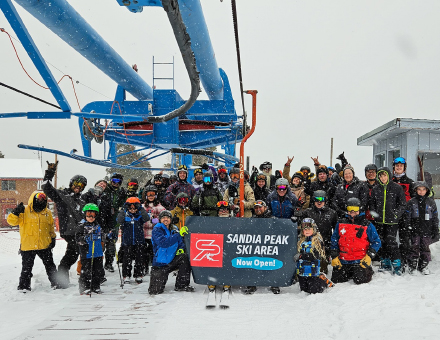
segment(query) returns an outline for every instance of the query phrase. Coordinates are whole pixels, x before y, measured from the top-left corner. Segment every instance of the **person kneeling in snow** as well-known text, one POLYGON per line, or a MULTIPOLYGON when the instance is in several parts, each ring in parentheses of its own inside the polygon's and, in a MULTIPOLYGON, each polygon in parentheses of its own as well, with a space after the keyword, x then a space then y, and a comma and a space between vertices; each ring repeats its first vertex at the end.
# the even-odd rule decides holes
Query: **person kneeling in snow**
POLYGON ((331 254, 332 260, 331 264, 333 267, 332 280, 334 283, 345 282, 352 278, 356 284, 368 283, 372 280, 373 271, 371 264, 371 258, 374 257, 381 246, 381 241, 374 225, 367 220, 364 213, 359 212, 361 204, 359 198, 351 198, 347 200, 347 214, 338 222, 331 238, 331 254))
POLYGON ((187 254, 185 254, 185 248, 183 236, 188 233, 188 228, 184 225, 179 232, 175 226, 171 224, 172 215, 170 211, 164 209, 159 215, 159 222, 154 226, 152 234, 153 253, 154 254, 151 273, 149 290, 148 291, 150 295, 163 294, 169 273, 170 273, 178 268, 178 272, 175 285, 175 291, 186 291, 190 292, 195 291, 193 287, 189 285, 191 269, 187 254))
POLYGON ((51 212, 47 207, 47 196, 41 192, 35 192, 30 196, 27 207, 22 202, 8 215, 7 222, 12 226, 19 225, 20 237, 20 253, 22 257, 22 269, 17 290, 24 292, 31 291, 31 284, 32 270, 34 263, 35 255, 41 258, 45 267, 51 285, 54 289, 59 288, 56 279, 57 270, 53 260, 52 249, 54 248, 56 235, 54 231, 54 222, 51 212))

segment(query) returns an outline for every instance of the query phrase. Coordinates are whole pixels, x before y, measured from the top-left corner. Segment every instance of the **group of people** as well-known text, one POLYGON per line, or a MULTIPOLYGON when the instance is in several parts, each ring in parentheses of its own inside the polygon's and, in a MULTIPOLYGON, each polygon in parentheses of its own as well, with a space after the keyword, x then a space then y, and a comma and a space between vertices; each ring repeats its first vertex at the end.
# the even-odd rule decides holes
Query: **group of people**
MULTIPOLYGON (((31 195, 27 207, 20 203, 8 217, 8 224, 20 226, 22 266, 18 289, 29 292, 35 255, 42 259, 53 288, 68 288, 70 283, 69 270, 78 260, 79 290, 81 294, 101 293, 101 284, 106 281, 105 271, 114 272, 117 238, 121 231, 121 245, 116 257, 123 285, 131 282, 142 283, 144 276, 150 273, 149 295, 163 293, 170 273, 177 270, 175 291, 193 291, 190 281, 191 268, 183 240, 188 231, 185 222, 188 216, 240 217, 240 171, 238 166, 227 167, 204 164, 193 171, 194 178, 188 182, 188 170, 185 165, 179 166, 174 176, 158 173, 142 187, 135 177, 128 180, 124 189, 123 176, 115 172, 108 180, 99 180, 86 192, 87 179, 79 174, 71 178, 68 188, 58 189, 51 184, 58 164, 48 163, 42 186, 43 192, 37 191, 31 195), (67 243, 66 251, 57 269, 53 261, 52 248, 56 246, 52 213, 47 207, 48 197, 56 204, 60 235, 67 243)), ((365 182, 356 177, 354 170, 342 153, 338 158, 342 162, 334 168, 320 164, 318 157, 312 158, 316 175, 305 165, 291 175, 292 156, 288 158, 283 170, 272 171, 272 163, 266 162, 244 174, 244 218, 275 218, 290 219, 298 235, 297 255, 293 259, 298 267, 293 282, 298 281, 301 290, 311 293, 318 293, 335 283, 351 280, 358 284, 369 282, 373 277, 372 260, 381 261, 379 270, 401 275, 405 271, 410 274, 420 271, 424 274, 429 274, 428 264, 431 259, 429 245, 439 239, 438 216, 432 188, 422 181, 414 182, 406 176, 406 160, 401 157, 394 159, 392 171, 369 163, 365 168, 365 182), (333 267, 331 281, 327 277, 329 264, 333 267)), ((249 294, 255 293, 256 287, 251 286, 244 291, 249 294)), ((271 287, 272 293, 280 293, 279 287, 271 287)))

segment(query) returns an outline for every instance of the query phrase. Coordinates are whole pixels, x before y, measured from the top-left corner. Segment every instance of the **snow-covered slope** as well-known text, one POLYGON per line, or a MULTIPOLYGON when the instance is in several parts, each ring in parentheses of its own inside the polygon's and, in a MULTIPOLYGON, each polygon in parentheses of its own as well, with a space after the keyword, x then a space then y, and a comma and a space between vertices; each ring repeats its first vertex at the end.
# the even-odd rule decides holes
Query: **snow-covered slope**
MULTIPOLYGON (((37 257, 33 271, 32 292, 27 294, 18 293, 16 289, 21 267, 21 258, 17 253, 19 245, 19 236, 17 232, 1 232, 0 237, 0 329, 1 339, 219 339, 394 339, 433 339, 438 335, 440 327, 440 263, 440 243, 432 245, 433 261, 430 265, 433 274, 426 276, 421 275, 396 277, 386 273, 376 273, 371 283, 357 286, 352 283, 339 284, 322 294, 310 295, 300 292, 298 285, 282 289, 281 295, 274 295, 266 288, 261 288, 253 295, 243 295, 238 287, 234 287, 231 299, 231 308, 227 310, 218 309, 206 310, 205 305, 207 294, 205 287, 197 285, 194 293, 173 292, 174 279, 171 275, 164 294, 152 297, 147 294, 149 276, 141 285, 133 284, 119 288, 119 273, 106 273, 108 280, 102 287, 104 295, 79 296, 75 268, 71 270, 71 282, 76 284, 69 289, 52 291, 41 261, 37 257)), ((54 252, 57 265, 65 249, 64 241, 58 240, 54 252)))

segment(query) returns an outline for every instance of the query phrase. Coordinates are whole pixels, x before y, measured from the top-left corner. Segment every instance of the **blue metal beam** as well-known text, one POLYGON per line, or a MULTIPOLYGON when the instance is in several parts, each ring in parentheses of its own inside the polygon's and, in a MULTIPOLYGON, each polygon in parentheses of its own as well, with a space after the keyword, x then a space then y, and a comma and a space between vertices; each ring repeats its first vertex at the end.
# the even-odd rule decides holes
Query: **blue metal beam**
POLYGON ((57 102, 64 112, 67 112, 71 110, 70 106, 67 101, 48 67, 29 33, 26 28, 14 6, 10 0, 0 0, 0 7, 4 14, 29 56, 57 102))

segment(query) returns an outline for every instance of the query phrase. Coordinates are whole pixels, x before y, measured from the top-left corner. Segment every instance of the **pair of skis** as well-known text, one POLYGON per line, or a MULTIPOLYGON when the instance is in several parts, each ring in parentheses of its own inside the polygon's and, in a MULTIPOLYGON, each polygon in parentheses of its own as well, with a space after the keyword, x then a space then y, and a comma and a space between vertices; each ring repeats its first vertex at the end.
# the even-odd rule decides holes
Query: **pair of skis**
MULTIPOLYGON (((231 289, 230 287, 228 288, 222 288, 222 291, 220 296, 219 307, 222 309, 228 309, 229 307, 229 298, 231 293, 231 289)), ((206 304, 206 308, 208 309, 212 309, 216 308, 217 304, 217 300, 216 287, 212 288, 214 289, 208 289, 208 295, 206 304)))

